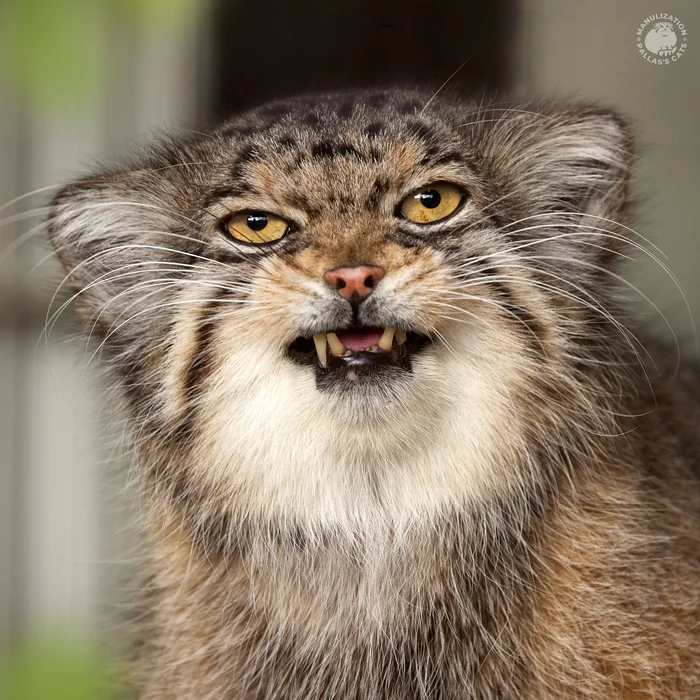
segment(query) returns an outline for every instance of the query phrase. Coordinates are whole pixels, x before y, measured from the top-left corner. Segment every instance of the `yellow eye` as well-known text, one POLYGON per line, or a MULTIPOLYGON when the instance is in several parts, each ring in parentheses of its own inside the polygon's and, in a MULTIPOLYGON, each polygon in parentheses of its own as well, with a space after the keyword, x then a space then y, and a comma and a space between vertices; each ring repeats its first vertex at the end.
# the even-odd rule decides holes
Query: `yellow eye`
POLYGON ((440 221, 455 212, 464 198, 464 194, 460 188, 450 183, 442 182, 429 185, 418 190, 405 199, 401 204, 400 209, 402 216, 416 223, 425 224, 440 221))
POLYGON ((262 212, 242 212, 236 214, 225 223, 226 232, 232 237, 239 241, 258 245, 273 242, 283 237, 289 230, 290 226, 288 222, 278 216, 262 212))

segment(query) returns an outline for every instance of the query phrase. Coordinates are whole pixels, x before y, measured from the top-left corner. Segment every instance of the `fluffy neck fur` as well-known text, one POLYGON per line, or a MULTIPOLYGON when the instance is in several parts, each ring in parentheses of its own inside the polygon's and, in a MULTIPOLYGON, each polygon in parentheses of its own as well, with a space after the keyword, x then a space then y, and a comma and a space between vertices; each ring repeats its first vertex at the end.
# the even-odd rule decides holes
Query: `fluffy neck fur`
MULTIPOLYGON (((700 596, 695 551, 699 542, 694 492, 687 492, 688 471, 668 436, 670 426, 644 421, 642 435, 589 439, 589 451, 554 448, 550 431, 547 445, 529 442, 509 466, 537 478, 523 478, 512 491, 434 506, 398 521, 387 516, 323 528, 283 520, 232 522, 185 515, 181 503, 165 509, 161 493, 152 504, 154 543, 151 633, 145 651, 145 665, 173 674, 178 691, 195 697, 268 698, 485 698, 691 698, 700 686, 695 623, 700 596), (643 459, 663 460, 671 481, 638 466, 643 459)), ((656 398, 671 412, 686 404, 683 395, 657 383, 656 398)), ((150 674, 146 698, 171 698, 165 682, 150 674)), ((674 430, 692 440, 694 418, 690 415, 674 430)), ((654 400, 649 393, 630 404, 632 411, 648 410, 654 400)))

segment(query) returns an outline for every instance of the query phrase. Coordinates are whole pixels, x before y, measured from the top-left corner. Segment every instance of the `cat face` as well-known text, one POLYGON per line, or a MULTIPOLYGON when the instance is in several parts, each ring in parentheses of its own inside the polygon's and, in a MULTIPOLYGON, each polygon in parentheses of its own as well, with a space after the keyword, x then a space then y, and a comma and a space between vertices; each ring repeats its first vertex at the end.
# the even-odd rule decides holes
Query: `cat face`
POLYGON ((77 293, 76 305, 123 387, 134 424, 153 462, 167 451, 170 464, 188 459, 186 484, 236 495, 250 513, 278 506, 288 514, 349 515, 380 491, 384 500, 414 512, 428 500, 445 502, 519 479, 497 465, 516 453, 543 416, 584 390, 586 363, 615 352, 609 342, 597 342, 605 316, 609 266, 621 247, 630 144, 624 125, 614 114, 590 107, 483 107, 406 91, 319 96, 274 103, 242 115, 213 132, 162 142, 135 164, 71 184, 56 197, 51 214, 51 239, 77 293))

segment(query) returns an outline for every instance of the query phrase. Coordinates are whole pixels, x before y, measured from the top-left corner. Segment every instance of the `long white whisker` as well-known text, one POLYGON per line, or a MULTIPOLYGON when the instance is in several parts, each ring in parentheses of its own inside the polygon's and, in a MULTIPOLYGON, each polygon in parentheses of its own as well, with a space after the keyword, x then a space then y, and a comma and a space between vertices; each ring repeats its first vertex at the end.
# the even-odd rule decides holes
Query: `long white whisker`
MULTIPOLYGON (((566 224, 567 227, 582 228, 586 230, 568 233, 564 233, 540 239, 532 239, 497 253, 502 255, 539 244, 545 244, 549 241, 567 238, 574 238, 584 236, 598 237, 602 236, 617 240, 633 247, 648 256, 661 267, 674 284, 682 298, 689 318, 697 350, 700 352, 700 345, 693 315, 688 298, 680 282, 666 264, 655 255, 636 242, 615 234, 603 228, 592 226, 572 224, 566 224), (591 233, 595 230, 599 233, 591 233)), ((519 230, 513 233, 519 233, 530 230, 542 228, 563 228, 558 224, 544 224, 519 230)), ((477 258, 473 258, 466 263, 462 267, 476 264, 490 259, 493 254, 489 254, 477 258)), ((577 240, 578 243, 591 244, 581 240, 577 240)))
MULTIPOLYGON (((157 278, 156 279, 143 281, 128 287, 110 299, 103 307, 95 319, 89 333, 87 341, 88 345, 94 331, 103 315, 110 305, 116 302, 121 298, 135 292, 156 287, 157 289, 144 297, 140 297, 125 308, 120 315, 116 317, 115 322, 119 320, 128 309, 132 308, 135 304, 143 303, 145 299, 170 287, 175 288, 179 293, 185 287, 189 285, 201 286, 218 289, 225 289, 222 285, 215 282, 187 278, 181 279, 157 278)), ((251 304, 253 300, 245 299, 219 299, 223 303, 229 303, 251 304)))
MULTIPOLYGON (((645 301, 649 303, 663 320, 674 338, 676 348, 677 358, 675 373, 677 373, 680 367, 681 358, 680 345, 676 334, 671 324, 663 313, 655 303, 643 292, 631 282, 620 275, 606 268, 587 261, 579 260, 573 261, 569 259, 556 256, 533 256, 532 259, 541 260, 550 260, 568 262, 572 262, 604 273, 624 284, 641 296, 645 301)), ((499 265, 504 268, 511 267, 519 267, 512 265, 499 265)))
POLYGON ((472 56, 467 57, 440 86, 430 98, 426 103, 418 114, 418 116, 422 115, 429 106, 439 94, 449 83, 461 70, 468 61, 471 60, 472 56))
MULTIPOLYGON (((471 281, 463 287, 468 288, 472 286, 488 286, 489 280, 514 282, 526 286, 528 285, 545 290, 572 300, 583 306, 592 310, 599 314, 613 325, 627 342, 637 359, 653 392, 651 381, 646 371, 645 365, 632 340, 644 351, 652 364, 656 367, 654 360, 639 339, 604 308, 597 303, 592 303, 560 288, 540 281, 520 277, 506 276, 500 276, 496 278, 491 277, 471 281)), ((566 284, 572 284, 568 280, 566 284)))
MULTIPOLYGON (((156 273, 175 272, 184 272, 195 268, 190 264, 155 260, 126 264, 104 273, 79 290, 63 303, 47 322, 49 323, 80 295, 99 285, 111 283, 117 280, 124 279, 129 277, 156 273), (135 267, 146 267, 146 269, 133 270, 129 272, 120 271, 135 267)), ((206 281, 179 276, 168 278, 174 283, 197 282, 203 284, 209 284, 231 292, 250 291, 250 286, 244 283, 238 283, 230 280, 224 281, 217 279, 210 281, 206 281)), ((150 277, 147 281, 151 281, 150 277)))
MULTIPOLYGON (((49 304, 47 311, 47 319, 56 297, 60 291, 72 276, 82 268, 88 265, 98 259, 110 255, 114 255, 128 249, 141 249, 162 251, 179 254, 192 258, 221 265, 230 271, 230 267, 219 261, 203 256, 183 251, 162 246, 142 244, 125 244, 105 250, 102 250, 90 256, 74 267, 69 271, 54 292, 49 304)), ((150 231, 143 231, 144 234, 150 231)))
POLYGON ((47 186, 39 188, 35 190, 28 192, 16 197, 0 206, 0 212, 25 199, 30 197, 53 189, 57 189, 63 186, 63 184, 57 184, 55 185, 47 186))
MULTIPOLYGON (((148 313, 152 313, 159 309, 199 303, 215 302, 225 304, 241 302, 245 300, 224 299, 218 298, 207 298, 203 299, 190 299, 165 302, 156 306, 140 310, 111 330, 106 336, 92 355, 88 363, 88 366, 110 338, 116 333, 125 325, 138 317, 148 313)), ((87 365, 83 373, 87 370, 87 365)))
POLYGON ((69 305, 80 295, 101 284, 130 276, 156 272, 165 272, 169 270, 169 267, 158 268, 148 267, 148 270, 138 270, 127 273, 119 274, 123 270, 129 269, 135 267, 143 267, 155 265, 175 266, 173 271, 182 271, 183 268, 191 270, 193 266, 181 263, 162 261, 143 261, 145 262, 129 263, 108 271, 99 276, 73 294, 70 298, 61 305, 57 311, 52 314, 50 318, 47 318, 44 328, 45 332, 49 324, 69 305))
POLYGON ((46 227, 48 222, 43 221, 22 234, 17 238, 13 240, 1 251, 0 260, 0 267, 7 262, 14 253, 27 241, 46 227))
POLYGON ((46 206, 42 206, 34 209, 28 210, 9 216, 4 219, 0 220, 0 227, 8 226, 14 223, 37 217, 37 216, 42 215, 50 208, 46 206))
MULTIPOLYGON (((541 340, 525 321, 517 316, 517 314, 510 310, 504 302, 473 295, 465 294, 453 295, 448 292, 450 297, 457 298, 461 300, 472 301, 483 303, 497 307, 501 312, 505 313, 511 317, 525 328, 527 332, 531 335, 538 344, 544 354, 546 351, 541 340)), ((444 302, 427 302, 427 304, 432 305, 448 306, 461 311, 469 313, 469 315, 474 316, 479 320, 483 320, 482 318, 466 310, 462 307, 444 302)), ((523 308, 519 306, 516 308, 523 308)))

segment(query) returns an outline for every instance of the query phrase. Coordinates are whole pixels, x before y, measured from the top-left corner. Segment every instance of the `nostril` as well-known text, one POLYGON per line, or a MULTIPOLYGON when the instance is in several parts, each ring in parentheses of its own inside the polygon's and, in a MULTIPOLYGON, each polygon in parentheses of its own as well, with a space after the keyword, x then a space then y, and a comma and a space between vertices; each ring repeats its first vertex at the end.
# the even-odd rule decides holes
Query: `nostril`
POLYGON ((382 280, 386 273, 383 267, 363 264, 361 265, 347 266, 334 268, 324 273, 323 279, 343 297, 354 303, 365 298, 371 294, 377 284, 382 280))

